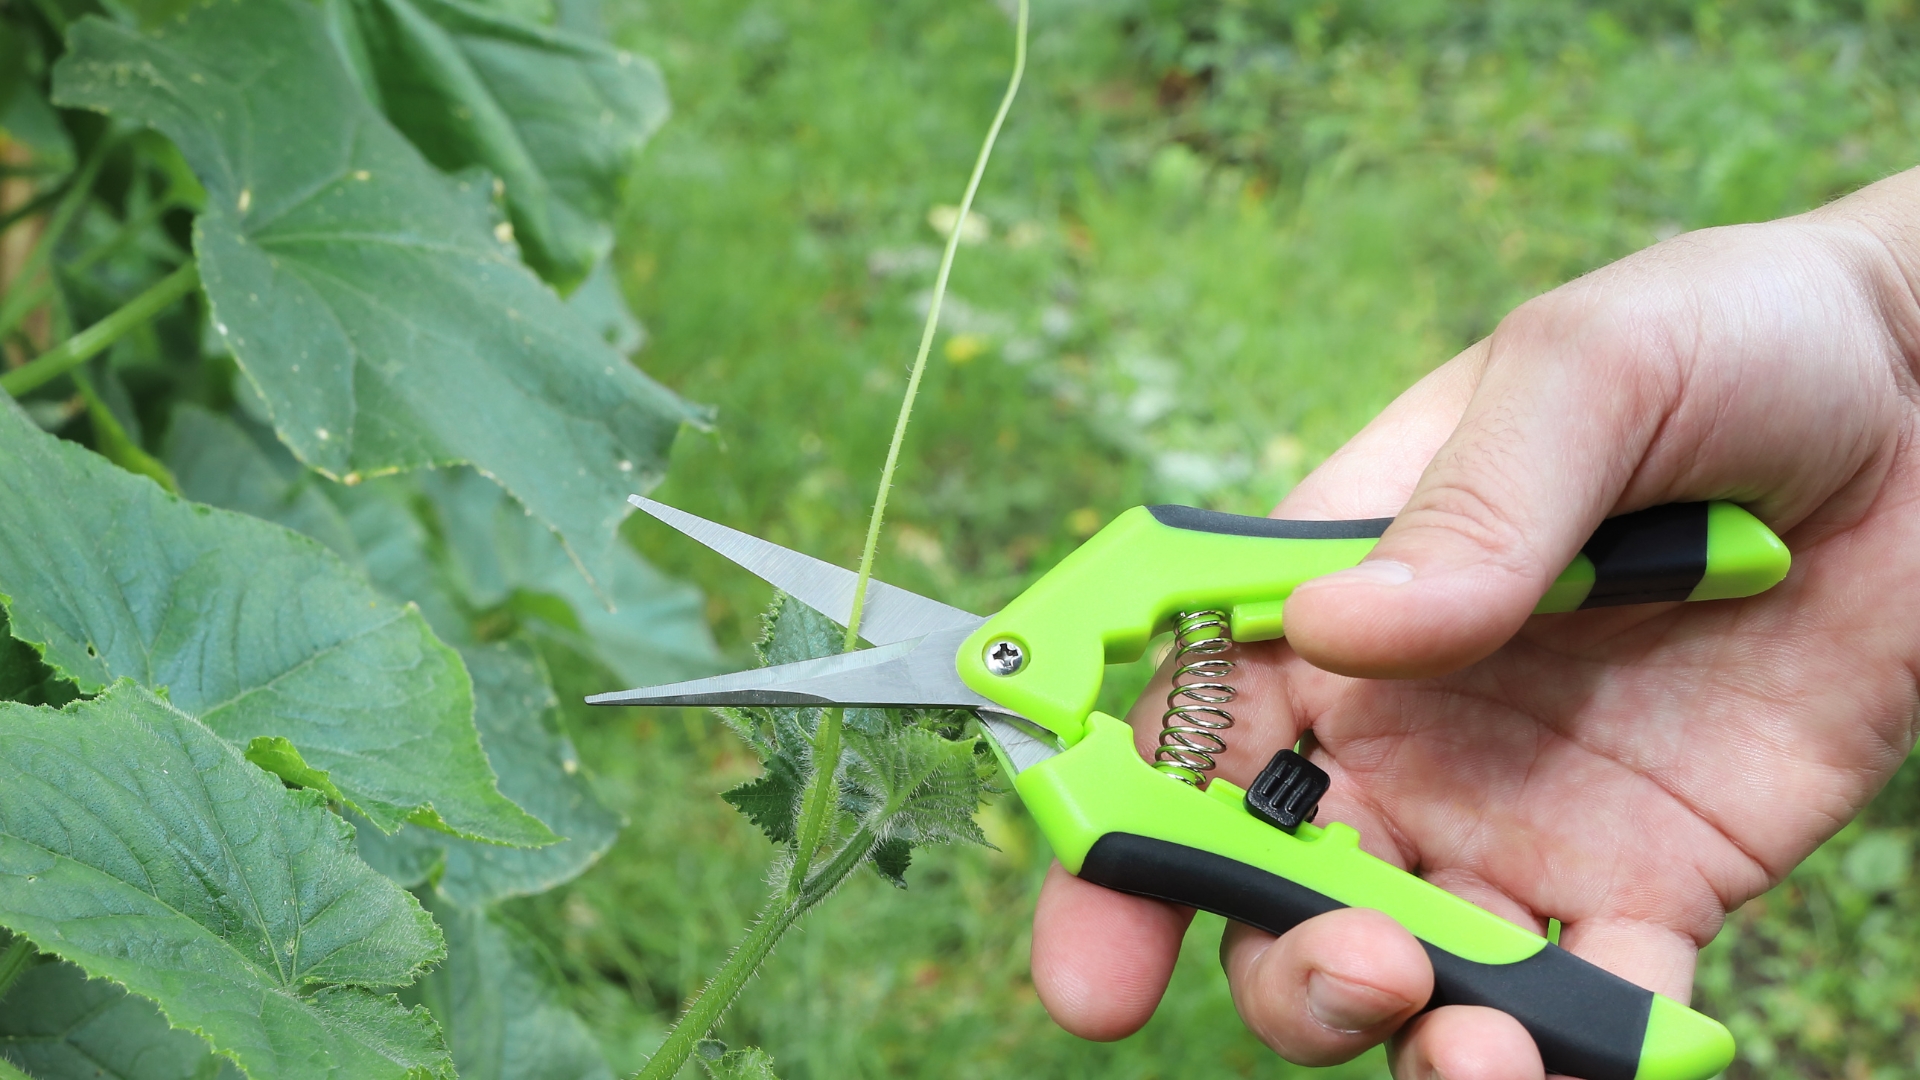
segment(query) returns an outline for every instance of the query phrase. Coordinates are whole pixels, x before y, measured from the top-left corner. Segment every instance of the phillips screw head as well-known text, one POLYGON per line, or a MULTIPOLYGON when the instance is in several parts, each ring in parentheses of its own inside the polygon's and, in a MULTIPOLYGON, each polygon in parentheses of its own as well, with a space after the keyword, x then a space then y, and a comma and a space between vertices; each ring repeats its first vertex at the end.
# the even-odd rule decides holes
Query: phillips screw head
POLYGON ((990 674, 1001 677, 1011 676, 1023 667, 1026 659, 1024 652, 1018 644, 1008 639, 999 639, 992 642, 985 648, 984 663, 990 674))

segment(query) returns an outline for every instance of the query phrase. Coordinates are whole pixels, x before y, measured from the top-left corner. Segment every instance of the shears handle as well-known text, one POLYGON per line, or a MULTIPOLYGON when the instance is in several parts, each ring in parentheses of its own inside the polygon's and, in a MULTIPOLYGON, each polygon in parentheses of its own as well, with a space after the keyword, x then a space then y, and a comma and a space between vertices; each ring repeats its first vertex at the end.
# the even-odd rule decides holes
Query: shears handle
MULTIPOLYGON (((1357 832, 1342 823, 1286 831, 1247 811, 1244 791, 1217 778, 1203 790, 1157 771, 1139 757, 1126 724, 1092 710, 1105 663, 1132 661, 1178 612, 1227 611, 1234 641, 1283 637, 1285 600, 1301 582, 1360 563, 1391 521, 1278 521, 1161 505, 1128 510, 977 630, 955 657, 959 673, 972 689, 1054 732, 1064 750, 1019 772, 1014 785, 1067 869, 1098 884, 1208 910, 1277 933, 1341 905, 1379 909, 1396 919, 1424 944, 1436 972, 1433 1004, 1467 1003, 1495 1007, 1516 1017, 1536 1040, 1548 1072, 1599 1080, 1706 1080, 1729 1064, 1735 1047, 1728 1031, 1709 1018, 1595 967, 1535 935, 1359 850, 1357 832), (1019 658, 995 672, 984 660, 990 655, 1019 658)), ((1664 505, 1604 522, 1535 608, 1542 613, 1624 604, 1748 597, 1779 583, 1790 569, 1787 549, 1766 526, 1733 503, 1664 505)))
POLYGON ((1279 934, 1313 916, 1345 906, 1374 908, 1394 917, 1421 941, 1434 965, 1435 989, 1429 1005, 1483 1004, 1514 1015, 1534 1038, 1548 1072, 1596 1080, 1706 1080, 1723 1070, 1733 1057, 1734 1041, 1722 1024, 1609 973, 1539 937, 1360 850, 1356 831, 1338 822, 1321 829, 1304 823, 1291 835, 1251 815, 1243 805, 1244 791, 1217 778, 1203 791, 1155 771, 1139 756, 1126 723, 1095 712, 1087 735, 1073 747, 1019 773, 1014 785, 1068 871, 1101 885, 1210 911, 1279 934))

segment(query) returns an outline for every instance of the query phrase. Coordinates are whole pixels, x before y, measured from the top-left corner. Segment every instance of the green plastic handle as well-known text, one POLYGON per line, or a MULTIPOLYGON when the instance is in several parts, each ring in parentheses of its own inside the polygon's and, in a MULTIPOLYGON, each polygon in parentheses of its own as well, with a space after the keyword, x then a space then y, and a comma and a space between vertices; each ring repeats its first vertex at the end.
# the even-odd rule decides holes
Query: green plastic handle
MULTIPOLYGON (((1155 506, 1127 510, 979 628, 956 656, 959 674, 971 688, 1053 731, 1068 746, 1082 738, 1107 664, 1132 662, 1180 611, 1223 610, 1230 614, 1234 639, 1247 642, 1284 636, 1284 603, 1299 583, 1355 565, 1372 549, 1391 519, 1301 522, 1238 516, 1184 507, 1155 506), (1011 675, 996 676, 985 666, 986 649, 1005 640, 1019 646, 1025 663, 1011 675)), ((1642 602, 1725 599, 1753 595, 1783 580, 1791 564, 1787 548, 1764 524, 1733 503, 1669 504, 1607 520, 1548 590, 1535 611, 1545 613, 1642 602)))
POLYGON ((1069 749, 1017 773, 1015 787, 1067 870, 1099 884, 1210 910, 1278 934, 1315 915, 1342 906, 1374 908, 1392 916, 1423 942, 1434 965, 1434 1004, 1490 1005, 1517 1017, 1535 1039, 1548 1071, 1599 1080, 1706 1080, 1724 1069, 1735 1053, 1733 1038, 1719 1022, 1612 975, 1485 910, 1361 851, 1355 829, 1340 823, 1285 832, 1247 813, 1242 789, 1216 778, 1204 791, 1157 772, 1140 757, 1126 723, 1095 712, 1086 737, 1069 749))
MULTIPOLYGON (((1391 521, 1286 522, 1177 507, 1141 507, 1124 513, 976 631, 956 656, 958 671, 971 688, 1057 733, 1064 750, 1017 773, 1015 787, 1068 871, 1105 886, 1207 909, 1279 934, 1315 915, 1344 906, 1375 908, 1395 918, 1423 943, 1435 968, 1434 1005, 1460 1003, 1496 1007, 1516 1017, 1534 1038, 1549 1071, 1600 1080, 1706 1080, 1730 1063, 1735 1048, 1728 1030, 1713 1020, 1601 970, 1507 921, 1359 850, 1357 832, 1340 823, 1285 832, 1246 811, 1243 790, 1216 778, 1203 790, 1154 769, 1139 755, 1126 724, 1092 710, 1106 663, 1131 662, 1180 611, 1227 610, 1235 640, 1264 640, 1284 635, 1284 601, 1301 582, 1360 563, 1391 521), (1015 644, 1022 663, 998 676, 985 663, 990 649, 1003 658, 1015 644)), ((1786 547, 1762 523, 1732 503, 1696 503, 1653 508, 1605 521, 1539 602, 1541 614, 1620 604, 1748 597, 1783 580, 1791 563, 1786 547)))

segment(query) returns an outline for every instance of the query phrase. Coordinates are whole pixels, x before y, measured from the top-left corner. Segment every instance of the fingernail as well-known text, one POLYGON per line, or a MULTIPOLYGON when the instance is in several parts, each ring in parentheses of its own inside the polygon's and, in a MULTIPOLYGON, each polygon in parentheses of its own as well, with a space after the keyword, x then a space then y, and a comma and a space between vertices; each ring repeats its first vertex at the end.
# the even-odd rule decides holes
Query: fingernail
POLYGON ((1413 579, 1414 571, 1410 565, 1392 560, 1366 560, 1353 567, 1304 582, 1301 588, 1353 583, 1357 584, 1391 586, 1404 585, 1413 579))
POLYGON ((1319 972, 1309 974, 1306 997, 1309 1011, 1318 1022, 1330 1029, 1346 1033, 1359 1033, 1377 1026, 1407 1008, 1411 1003, 1385 992, 1319 972))

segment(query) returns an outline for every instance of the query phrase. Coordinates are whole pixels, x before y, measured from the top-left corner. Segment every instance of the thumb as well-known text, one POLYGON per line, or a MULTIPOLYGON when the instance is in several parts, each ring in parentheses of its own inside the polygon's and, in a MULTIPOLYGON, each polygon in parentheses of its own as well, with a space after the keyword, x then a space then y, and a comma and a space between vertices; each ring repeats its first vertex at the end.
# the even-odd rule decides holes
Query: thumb
POLYGON ((1533 300, 1507 317, 1486 344, 1485 362, 1461 420, 1426 468, 1408 501, 1368 558, 1357 567, 1303 583, 1287 601, 1284 617, 1290 644, 1310 664, 1356 677, 1414 678, 1441 674, 1483 659, 1516 633, 1546 590, 1616 503, 1673 407, 1682 383, 1672 347, 1656 334, 1640 332, 1617 305, 1565 290, 1533 300))

